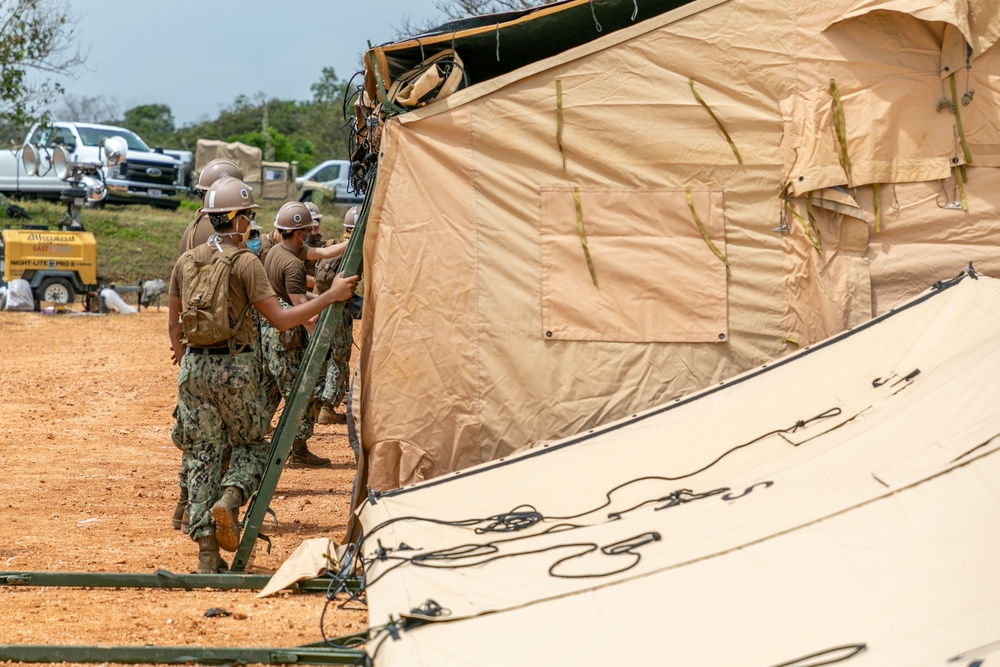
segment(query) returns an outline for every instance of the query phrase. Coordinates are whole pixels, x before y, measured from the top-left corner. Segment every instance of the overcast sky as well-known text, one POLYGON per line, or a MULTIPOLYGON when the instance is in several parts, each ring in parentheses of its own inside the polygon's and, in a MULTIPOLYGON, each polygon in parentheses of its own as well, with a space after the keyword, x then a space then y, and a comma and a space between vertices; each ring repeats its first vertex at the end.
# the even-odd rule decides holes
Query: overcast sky
POLYGON ((79 47, 90 52, 76 79, 60 79, 70 96, 113 98, 122 111, 141 104, 167 104, 172 110, 177 127, 201 120, 214 119, 222 108, 230 105, 239 94, 253 96, 261 92, 270 98, 311 101, 310 85, 319 81, 323 67, 333 67, 338 77, 345 80, 360 67, 360 59, 369 41, 374 45, 393 40, 405 17, 418 26, 439 17, 432 0, 171 0, 162 3, 149 0, 67 0, 71 12, 80 17, 77 27, 79 47))

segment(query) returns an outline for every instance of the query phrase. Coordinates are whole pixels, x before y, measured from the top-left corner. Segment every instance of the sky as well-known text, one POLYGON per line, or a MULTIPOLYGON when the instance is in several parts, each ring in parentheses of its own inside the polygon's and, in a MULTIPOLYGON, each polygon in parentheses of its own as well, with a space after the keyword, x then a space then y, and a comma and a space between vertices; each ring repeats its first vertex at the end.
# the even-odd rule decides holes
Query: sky
POLYGON ((120 112, 143 104, 166 104, 171 110, 177 127, 215 118, 240 95, 307 101, 312 99, 311 85, 319 81, 323 67, 333 67, 339 79, 347 79, 360 68, 360 59, 369 41, 374 45, 394 40, 405 18, 418 27, 440 17, 432 0, 171 0, 162 3, 151 0, 63 0, 77 17, 77 44, 88 58, 75 77, 58 79, 68 94, 79 98, 100 97, 117 101, 120 112))

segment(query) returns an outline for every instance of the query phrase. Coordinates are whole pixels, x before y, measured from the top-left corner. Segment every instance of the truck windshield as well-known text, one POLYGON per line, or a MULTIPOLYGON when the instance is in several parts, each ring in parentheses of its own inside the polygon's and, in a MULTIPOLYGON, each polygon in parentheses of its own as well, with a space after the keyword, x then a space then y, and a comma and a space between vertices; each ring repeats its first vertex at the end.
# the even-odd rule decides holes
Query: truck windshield
POLYGON ((105 128, 96 128, 78 127, 78 131, 83 144, 89 146, 98 146, 102 139, 113 136, 119 136, 126 140, 129 150, 135 150, 147 152, 151 152, 150 147, 143 142, 137 135, 127 130, 113 130, 105 128))

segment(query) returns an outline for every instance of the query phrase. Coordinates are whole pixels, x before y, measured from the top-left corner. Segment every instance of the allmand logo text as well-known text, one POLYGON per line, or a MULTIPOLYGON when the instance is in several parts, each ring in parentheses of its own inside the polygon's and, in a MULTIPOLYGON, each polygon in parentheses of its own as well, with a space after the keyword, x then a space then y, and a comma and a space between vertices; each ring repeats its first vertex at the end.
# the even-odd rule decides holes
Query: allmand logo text
POLYGON ((44 234, 40 233, 33 233, 28 235, 27 241, 32 242, 72 242, 75 238, 71 235, 44 234))

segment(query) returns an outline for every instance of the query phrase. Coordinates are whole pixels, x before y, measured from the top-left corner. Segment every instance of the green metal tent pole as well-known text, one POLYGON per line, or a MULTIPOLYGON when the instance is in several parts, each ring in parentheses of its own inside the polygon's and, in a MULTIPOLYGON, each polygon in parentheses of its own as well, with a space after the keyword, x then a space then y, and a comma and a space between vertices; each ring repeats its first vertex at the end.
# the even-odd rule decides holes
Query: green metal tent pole
MULTIPOLYGON (((261 574, 257 575, 240 573, 198 574, 178 574, 163 570, 152 573, 62 572, 0 572, 0 586, 65 587, 100 588, 135 588, 192 590, 199 589, 238 590, 262 590, 272 575, 261 574)), ((319 577, 298 582, 289 588, 302 591, 327 591, 332 580, 328 577, 319 577)), ((360 580, 352 578, 344 582, 350 590, 359 590, 360 580)))
POLYGON ((0 645, 0 661, 43 663, 61 662, 80 663, 171 664, 304 664, 327 665, 371 665, 364 650, 333 647, 252 648, 248 647, 208 647, 184 646, 166 647, 144 646, 122 646, 108 647, 73 645, 7 645, 0 645))
MULTIPOLYGON (((272 435, 270 458, 257 491, 248 503, 243 522, 243 535, 230 569, 235 572, 245 571, 267 512, 294 438, 297 426, 306 412, 322 368, 330 349, 335 328, 340 321, 345 303, 341 302, 326 308, 321 315, 304 355, 303 362, 293 383, 291 393, 272 435)), ((372 179, 355 227, 340 265, 340 273, 346 276, 356 275, 361 265, 365 226, 377 179, 372 179)))

